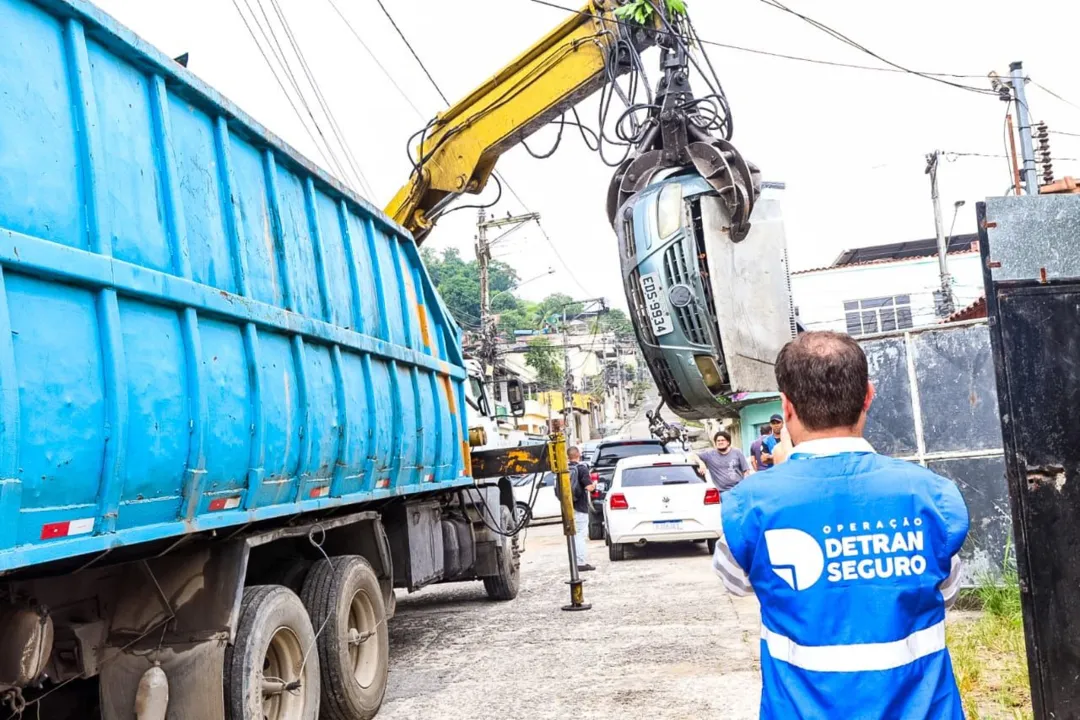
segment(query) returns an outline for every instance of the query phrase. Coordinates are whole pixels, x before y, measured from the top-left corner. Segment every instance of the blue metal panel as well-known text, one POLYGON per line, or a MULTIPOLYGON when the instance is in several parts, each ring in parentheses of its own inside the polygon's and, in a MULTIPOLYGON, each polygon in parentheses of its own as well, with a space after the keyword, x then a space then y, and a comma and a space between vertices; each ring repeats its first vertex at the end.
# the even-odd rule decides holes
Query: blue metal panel
POLYGON ((438 298, 411 239, 400 227, 302 158, 186 71, 81 0, 0 0, 0 571, 125 545, 412 493, 465 485, 463 365, 457 327, 438 298))
POLYGON ((170 140, 163 143, 162 150, 170 156, 175 169, 179 194, 177 205, 183 225, 191 268, 190 276, 197 282, 232 293, 240 293, 235 277, 229 226, 232 208, 231 199, 224 205, 222 198, 229 198, 221 179, 222 171, 214 119, 174 97, 168 97, 168 116, 171 127, 170 140))
POLYGON ((79 173, 85 166, 76 161, 78 128, 72 115, 72 96, 64 24, 24 2, 0 2, 0 167, 0 227, 83 248, 87 247, 86 230, 79 193, 79 173))
POLYGON ((8 298, 3 272, 0 268, 0 548, 11 547, 16 543, 22 492, 22 482, 18 475, 18 454, 20 431, 19 391, 12 330, 9 318, 8 298))

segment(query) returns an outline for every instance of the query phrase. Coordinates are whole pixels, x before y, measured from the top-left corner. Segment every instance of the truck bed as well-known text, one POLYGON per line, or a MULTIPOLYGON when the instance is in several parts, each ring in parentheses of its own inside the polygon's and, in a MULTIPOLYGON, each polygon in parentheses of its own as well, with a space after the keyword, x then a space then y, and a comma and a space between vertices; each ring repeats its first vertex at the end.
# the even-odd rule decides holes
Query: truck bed
POLYGON ((469 484, 462 359, 457 328, 436 294, 409 233, 328 176, 184 69, 89 4, 76 0, 0 0, 0 572, 112 548, 343 505, 469 484))

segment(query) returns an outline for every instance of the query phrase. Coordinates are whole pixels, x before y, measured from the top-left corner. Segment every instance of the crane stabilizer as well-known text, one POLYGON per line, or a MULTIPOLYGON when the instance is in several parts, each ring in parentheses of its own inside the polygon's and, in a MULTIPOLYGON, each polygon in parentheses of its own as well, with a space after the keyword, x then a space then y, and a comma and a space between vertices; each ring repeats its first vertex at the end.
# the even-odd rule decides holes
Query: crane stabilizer
POLYGON ((611 66, 612 48, 626 42, 639 51, 655 43, 655 34, 644 28, 635 28, 613 17, 615 0, 592 0, 475 90, 440 114, 419 132, 419 151, 409 181, 386 207, 387 214, 413 233, 418 244, 422 242, 442 210, 460 194, 482 192, 500 155, 604 86, 611 78, 628 72, 630 65, 611 66))

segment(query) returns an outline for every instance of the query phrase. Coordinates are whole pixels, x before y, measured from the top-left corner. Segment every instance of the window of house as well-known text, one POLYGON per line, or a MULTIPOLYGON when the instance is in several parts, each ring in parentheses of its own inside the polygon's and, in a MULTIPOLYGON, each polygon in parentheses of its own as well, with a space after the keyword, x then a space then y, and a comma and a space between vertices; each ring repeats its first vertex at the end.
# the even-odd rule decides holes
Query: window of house
POLYGON ((502 388, 504 383, 498 382, 494 382, 494 398, 496 402, 501 402, 503 399, 502 394, 503 396, 502 388))
POLYGON ((895 296, 865 299, 844 302, 844 307, 847 333, 856 336, 906 329, 913 327, 913 320, 910 295, 899 295, 895 296))

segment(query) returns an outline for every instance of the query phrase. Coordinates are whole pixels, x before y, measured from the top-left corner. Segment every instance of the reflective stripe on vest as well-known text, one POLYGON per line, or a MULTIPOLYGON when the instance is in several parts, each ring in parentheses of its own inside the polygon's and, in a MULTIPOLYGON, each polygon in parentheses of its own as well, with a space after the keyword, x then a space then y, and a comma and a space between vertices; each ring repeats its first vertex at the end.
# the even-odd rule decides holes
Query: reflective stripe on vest
POLYGON ((945 623, 942 621, 928 628, 916 632, 903 639, 891 642, 821 646, 807 646, 799 645, 789 638, 761 627, 761 638, 765 641, 770 656, 774 659, 808 671, 835 672, 883 671, 900 667, 945 649, 945 623))

